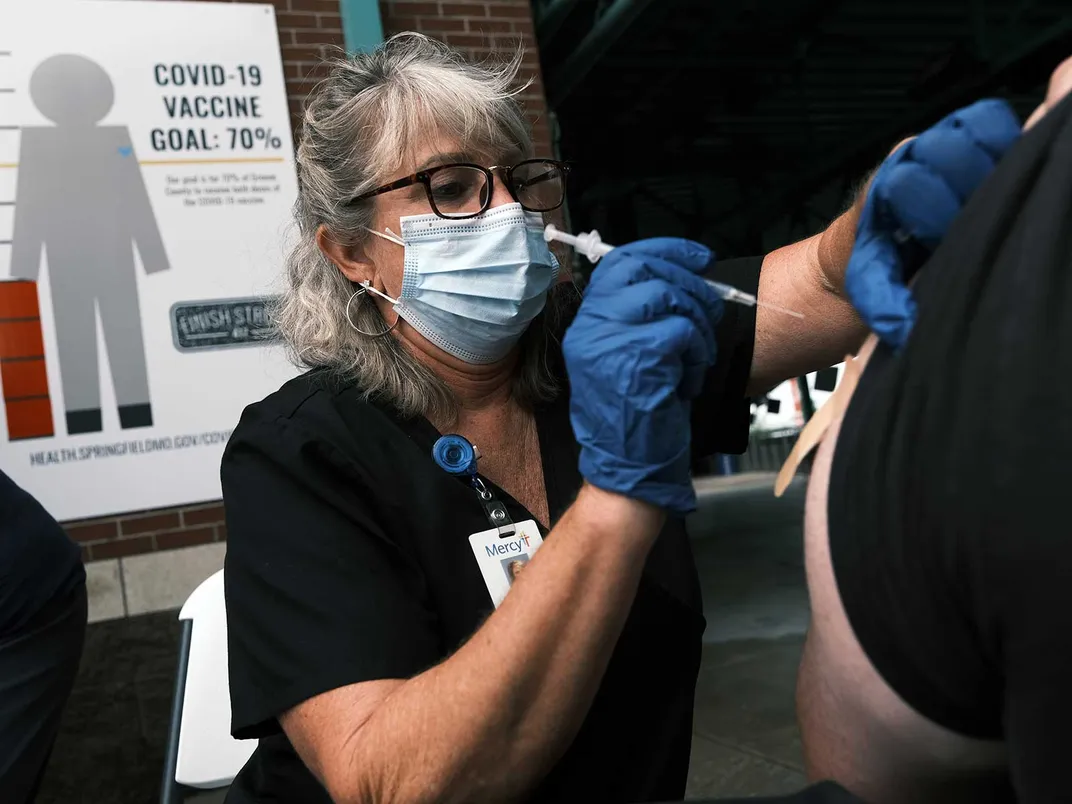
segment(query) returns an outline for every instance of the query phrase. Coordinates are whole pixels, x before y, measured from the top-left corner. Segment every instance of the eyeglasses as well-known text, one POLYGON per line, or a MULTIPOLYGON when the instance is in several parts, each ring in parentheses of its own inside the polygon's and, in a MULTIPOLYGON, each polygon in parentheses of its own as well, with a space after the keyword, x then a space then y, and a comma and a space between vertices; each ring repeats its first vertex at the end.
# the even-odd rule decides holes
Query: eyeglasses
POLYGON ((544 159, 528 159, 509 167, 501 166, 483 167, 475 164, 461 163, 448 164, 427 169, 351 198, 346 203, 351 205, 372 197, 419 183, 424 187, 432 211, 439 217, 450 219, 472 218, 484 213, 491 205, 495 172, 499 172, 512 197, 526 210, 534 212, 546 212, 561 207, 565 198, 566 179, 570 166, 560 161, 544 159))

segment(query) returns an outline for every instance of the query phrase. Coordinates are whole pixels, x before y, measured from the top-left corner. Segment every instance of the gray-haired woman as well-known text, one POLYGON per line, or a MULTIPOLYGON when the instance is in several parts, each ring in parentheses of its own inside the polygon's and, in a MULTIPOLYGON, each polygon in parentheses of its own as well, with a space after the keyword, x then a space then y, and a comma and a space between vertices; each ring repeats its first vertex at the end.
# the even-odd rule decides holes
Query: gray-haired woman
POLYGON ((832 362, 863 335, 852 311, 833 291, 852 241, 851 213, 818 237, 762 258, 720 263, 713 274, 772 302, 808 312, 807 324, 742 308, 724 310, 695 275, 713 261, 704 247, 682 241, 648 241, 615 251, 596 273, 627 280, 621 290, 587 298, 563 348, 559 336, 579 299, 541 237, 542 215, 564 200, 566 167, 533 151, 514 85, 519 60, 501 67, 474 66, 426 37, 408 33, 337 64, 307 105, 298 155, 300 243, 290 258, 278 323, 306 373, 245 411, 221 467, 230 536, 226 573, 234 734, 261 742, 227 799, 240 802, 627 801, 675 799, 684 795, 703 620, 695 568, 681 517, 694 503, 688 472, 690 436, 686 399, 703 416, 690 431, 696 452, 741 450, 748 435, 748 391, 832 362), (480 448, 474 474, 462 439, 433 455, 444 433, 457 433, 480 448), (533 557, 511 589, 501 566, 514 553, 533 557))

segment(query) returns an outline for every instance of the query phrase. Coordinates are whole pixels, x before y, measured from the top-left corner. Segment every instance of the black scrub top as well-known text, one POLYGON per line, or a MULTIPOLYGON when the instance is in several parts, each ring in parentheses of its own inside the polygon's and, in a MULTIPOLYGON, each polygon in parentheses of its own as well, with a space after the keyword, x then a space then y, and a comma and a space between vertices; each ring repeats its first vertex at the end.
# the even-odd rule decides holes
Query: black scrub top
MULTIPOLYGON (((260 739, 259 747, 233 784, 227 802, 329 802, 330 797, 298 758, 277 720, 283 712, 320 693, 362 681, 412 677, 444 660, 477 630, 494 608, 467 538, 490 527, 479 498, 465 481, 447 474, 434 463, 430 450, 440 434, 423 418, 402 420, 387 407, 362 401, 359 389, 325 371, 313 370, 246 410, 225 452, 221 470, 229 540, 225 569, 233 736, 260 739)), ((704 624, 697 573, 682 519, 670 518, 650 554, 635 601, 592 706, 573 743, 530 800, 537 802, 632 802, 680 799, 684 793, 690 753, 693 702, 704 624)), ((718 360, 694 409, 693 445, 698 454, 744 451, 750 415, 744 392, 751 364, 755 324, 754 309, 729 304, 717 330, 718 360)), ((535 411, 551 523, 570 506, 582 484, 565 391, 535 411)), ((749 292, 756 292, 761 259, 720 262, 711 275, 749 292)), ((535 518, 500 488, 493 489, 516 522, 535 518)))
POLYGON ((39 627, 39 618, 63 603, 75 589, 85 583, 85 573, 79 547, 40 503, 0 470, 0 644, 39 627))

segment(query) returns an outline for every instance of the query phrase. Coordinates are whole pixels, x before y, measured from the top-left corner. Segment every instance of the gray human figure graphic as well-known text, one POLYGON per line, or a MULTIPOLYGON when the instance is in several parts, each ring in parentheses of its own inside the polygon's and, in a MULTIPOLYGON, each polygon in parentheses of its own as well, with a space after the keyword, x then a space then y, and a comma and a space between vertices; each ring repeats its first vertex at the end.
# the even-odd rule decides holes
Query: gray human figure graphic
POLYGON ((133 249, 135 244, 147 274, 169 269, 167 256, 126 126, 98 126, 114 103, 114 87, 108 74, 95 62, 79 55, 54 55, 40 64, 31 76, 30 93, 37 108, 56 125, 22 128, 12 251, 12 273, 15 278, 37 280, 43 246, 47 256, 68 434, 95 432, 102 430, 95 310, 99 310, 122 428, 152 426, 152 418, 133 249))

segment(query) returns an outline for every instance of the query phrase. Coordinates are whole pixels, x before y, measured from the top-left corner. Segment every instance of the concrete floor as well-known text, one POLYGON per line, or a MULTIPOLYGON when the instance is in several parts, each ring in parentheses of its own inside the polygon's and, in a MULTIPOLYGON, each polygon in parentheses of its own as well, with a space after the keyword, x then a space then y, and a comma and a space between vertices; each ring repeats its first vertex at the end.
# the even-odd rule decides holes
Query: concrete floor
MULTIPOLYGON (((805 786, 793 705, 793 687, 807 620, 801 538, 803 483, 798 483, 779 501, 771 495, 771 476, 741 476, 701 482, 700 509, 689 524, 703 586, 707 624, 703 660, 696 698, 695 732, 688 790, 688 798, 728 798, 789 793, 805 786)), ((174 612, 163 612, 90 625, 81 671, 38 800, 39 804, 144 804, 158 799, 179 631, 174 612)))
POLYGON ((795 676, 809 616, 804 576, 801 527, 805 483, 797 481, 780 500, 773 497, 771 477, 759 475, 732 487, 713 481, 707 491, 701 486, 700 507, 689 524, 703 589, 706 626, 703 657, 696 697, 693 747, 687 798, 714 798, 785 794, 799 790, 806 785, 794 709, 795 676))

